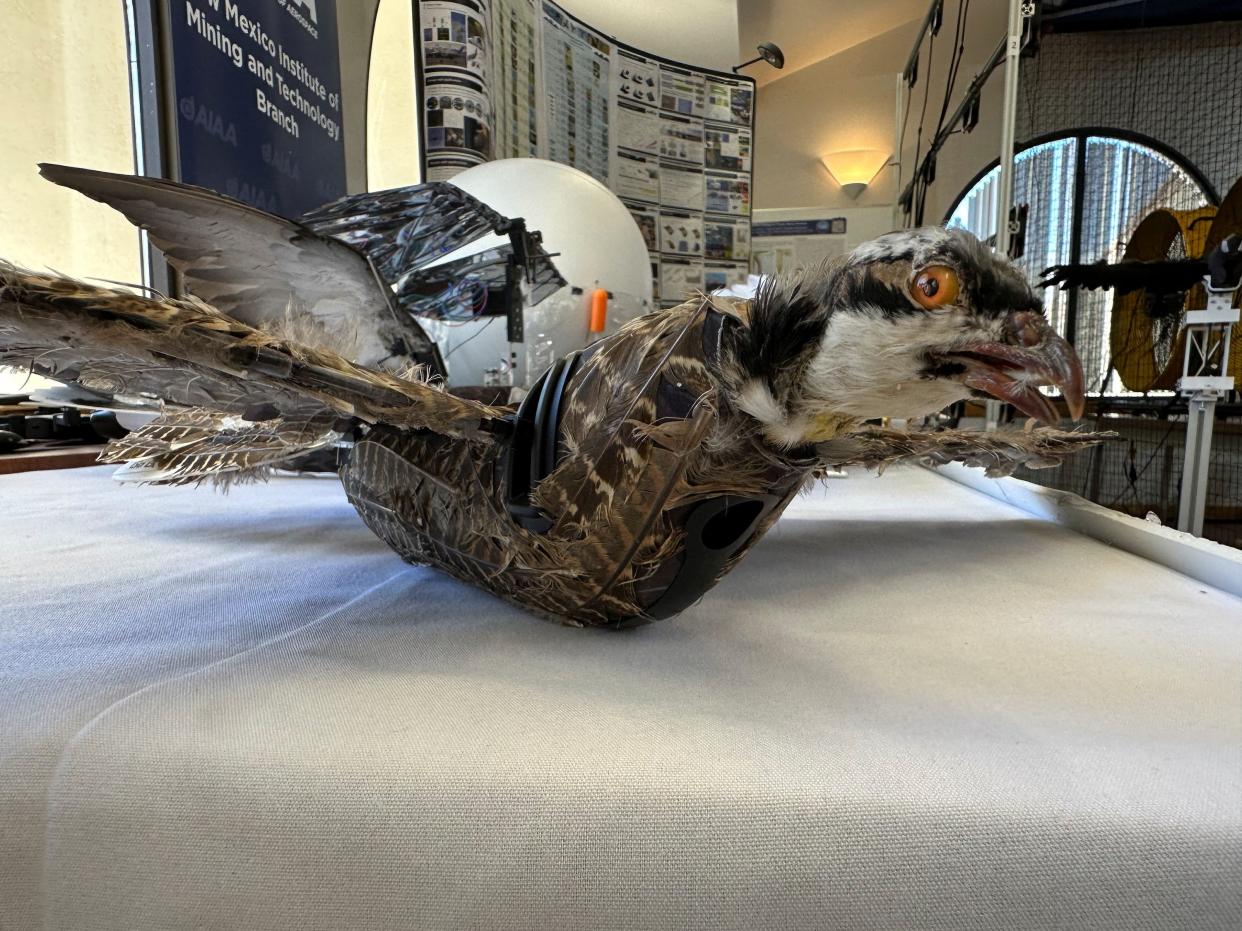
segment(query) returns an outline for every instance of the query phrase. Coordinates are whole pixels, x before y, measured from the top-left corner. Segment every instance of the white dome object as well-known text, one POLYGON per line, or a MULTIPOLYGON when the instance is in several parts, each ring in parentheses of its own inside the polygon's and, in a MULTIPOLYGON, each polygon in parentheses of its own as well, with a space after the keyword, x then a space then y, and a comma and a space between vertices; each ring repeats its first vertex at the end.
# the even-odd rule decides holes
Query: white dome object
MULTIPOLYGON (((599 181, 572 167, 547 160, 525 158, 494 161, 475 166, 455 176, 451 182, 505 216, 525 219, 527 229, 541 232, 545 248, 568 285, 536 306, 525 308, 525 344, 512 347, 508 344, 505 317, 487 317, 465 323, 419 318, 440 347, 452 385, 484 385, 486 370, 505 366, 512 348, 517 354, 511 384, 527 387, 537 376, 546 356, 559 357, 586 345, 593 337, 588 327, 592 292, 601 287, 611 293, 604 334, 614 332, 621 324, 652 309, 652 277, 650 261, 641 232, 624 204, 599 181), (526 373, 528 355, 532 360, 530 376, 526 373)), ((507 244, 508 237, 490 234, 442 257, 436 264, 507 244)))

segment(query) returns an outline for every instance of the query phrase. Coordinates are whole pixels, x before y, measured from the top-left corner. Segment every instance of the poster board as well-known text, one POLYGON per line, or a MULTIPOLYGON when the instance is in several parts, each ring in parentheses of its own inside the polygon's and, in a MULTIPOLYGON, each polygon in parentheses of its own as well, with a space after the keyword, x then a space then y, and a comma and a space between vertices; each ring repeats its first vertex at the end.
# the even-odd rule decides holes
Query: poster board
POLYGON ((695 291, 744 281, 749 267, 755 88, 752 78, 688 66, 621 43, 566 12, 552 0, 420 0, 419 46, 424 124, 424 178, 445 181, 466 168, 494 158, 539 157, 570 165, 605 183, 627 206, 644 238, 650 256, 655 296, 660 305, 671 306, 695 291))
POLYGON ((781 208, 756 210, 753 217, 751 261, 752 271, 757 274, 788 274, 804 269, 824 260, 844 255, 862 243, 875 238, 895 228, 892 207, 865 207, 830 210, 819 208, 781 208))
POLYGON ((167 173, 176 180, 207 187, 268 212, 292 218, 347 193, 336 0, 164 0, 164 45, 170 57, 168 71, 172 79, 169 94, 172 151, 167 173))

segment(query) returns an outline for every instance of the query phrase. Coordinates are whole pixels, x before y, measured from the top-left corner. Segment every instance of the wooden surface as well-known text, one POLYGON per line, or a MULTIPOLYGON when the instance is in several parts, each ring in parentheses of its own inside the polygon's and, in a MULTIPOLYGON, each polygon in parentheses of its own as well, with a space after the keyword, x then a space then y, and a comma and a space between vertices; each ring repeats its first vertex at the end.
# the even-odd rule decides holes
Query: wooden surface
POLYGON ((97 464, 97 459, 104 446, 100 444, 62 447, 46 447, 0 455, 0 475, 34 471, 85 467, 97 464))

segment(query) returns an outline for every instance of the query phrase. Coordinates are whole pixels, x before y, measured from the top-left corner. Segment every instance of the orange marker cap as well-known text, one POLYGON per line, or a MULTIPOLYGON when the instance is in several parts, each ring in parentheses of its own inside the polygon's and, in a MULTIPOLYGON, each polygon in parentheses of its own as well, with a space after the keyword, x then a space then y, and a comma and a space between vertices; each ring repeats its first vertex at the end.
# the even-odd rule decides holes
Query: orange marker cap
POLYGON ((593 334, 601 333, 606 329, 608 294, 605 289, 597 289, 592 293, 589 320, 589 332, 593 334))

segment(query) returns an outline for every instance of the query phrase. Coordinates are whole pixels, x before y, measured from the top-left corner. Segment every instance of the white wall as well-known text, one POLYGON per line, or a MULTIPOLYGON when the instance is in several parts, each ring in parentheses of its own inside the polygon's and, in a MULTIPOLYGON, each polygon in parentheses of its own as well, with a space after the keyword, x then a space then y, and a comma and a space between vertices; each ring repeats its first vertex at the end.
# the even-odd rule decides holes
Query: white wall
MULTIPOLYGON (((921 4, 917 17, 761 86, 757 96, 754 204, 758 209, 820 205, 830 208, 894 205, 899 191, 898 170, 884 169, 857 201, 849 199, 826 173, 817 159, 828 151, 878 148, 906 161, 900 184, 905 185, 914 166, 918 124, 925 92, 930 91, 924 129, 922 151, 933 134, 943 97, 957 4, 946 3, 945 24, 934 46, 930 65, 925 41, 902 155, 896 153, 897 86, 927 4, 921 4)), ((1000 149, 999 106, 1003 72, 997 72, 984 90, 980 126, 974 133, 953 135, 938 160, 938 180, 929 193, 926 222, 939 223, 945 206, 937 197, 953 197, 982 164, 995 157, 1000 149)), ((1004 35, 1006 5, 998 1, 971 5, 966 25, 966 48, 950 110, 961 100, 965 87, 1004 35)))
POLYGON ((53 267, 71 274, 139 281, 138 234, 119 214, 78 194, 43 180, 37 173, 37 162, 51 161, 119 172, 133 171, 133 153, 123 8, 120 2, 82 4, 79 0, 3 0, 0 4, 0 108, 5 126, 0 144, 0 257, 31 267, 53 267))
MULTIPOLYGON (((0 110, 5 124, 0 146, 0 259, 35 269, 51 268, 77 276, 135 282, 141 279, 138 234, 125 219, 109 208, 42 179, 36 170, 39 162, 58 162, 118 172, 134 170, 124 18, 121 2, 82 3, 78 0, 1 0, 0 11, 0 110)), ((0 393, 46 384, 0 369, 0 393)))
POLYGON ((742 60, 738 55, 738 17, 736 0, 556 0, 564 9, 593 27, 626 43, 661 56, 694 65, 727 71, 742 60))

